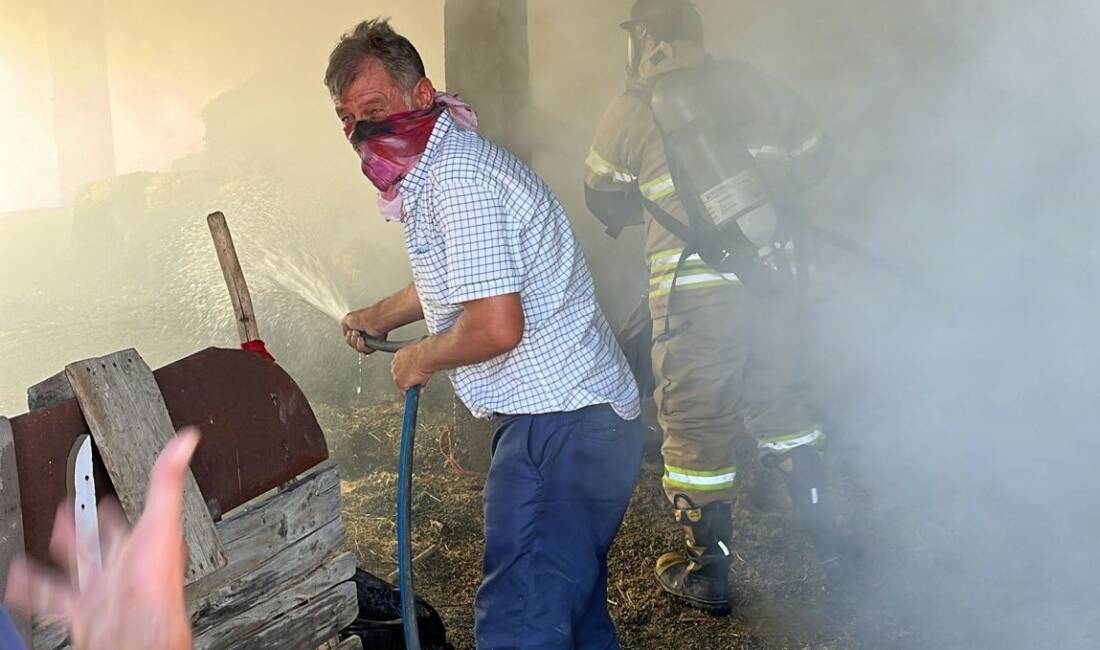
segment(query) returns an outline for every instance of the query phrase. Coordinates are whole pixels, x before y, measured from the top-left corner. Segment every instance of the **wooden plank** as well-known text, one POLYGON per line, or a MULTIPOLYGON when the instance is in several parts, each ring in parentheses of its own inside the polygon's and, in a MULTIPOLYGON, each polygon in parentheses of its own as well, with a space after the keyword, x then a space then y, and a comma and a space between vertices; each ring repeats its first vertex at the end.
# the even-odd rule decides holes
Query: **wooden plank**
POLYGON ((29 410, 33 411, 47 408, 75 398, 72 388, 65 371, 62 371, 30 387, 27 392, 28 406, 29 410))
POLYGON ((67 630, 63 625, 55 623, 47 624, 37 623, 33 629, 33 637, 35 650, 58 650, 69 649, 67 630))
POLYGON ((252 301, 225 216, 220 212, 214 212, 207 217, 208 224, 222 271, 232 301, 241 344, 261 339, 256 321, 252 301))
MULTIPOLYGON (((7 418, 0 416, 0 594, 6 593, 8 572, 13 560, 24 554, 24 536, 20 492, 14 442, 11 425, 7 418)), ((24 620, 19 618, 15 620, 17 630, 28 648, 33 648, 31 626, 24 620)))
POLYGON ((351 636, 341 641, 338 636, 331 639, 317 647, 315 650, 364 650, 362 640, 357 636, 351 636))
POLYGON ((342 522, 338 518, 309 536, 281 551, 264 564, 215 590, 198 598, 188 598, 188 607, 196 629, 203 629, 220 624, 224 619, 245 612, 257 603, 272 598, 286 586, 292 584, 324 563, 325 559, 341 548, 346 540, 346 534, 342 522))
MULTIPOLYGON (((90 429, 100 456, 110 476, 121 504, 131 522, 137 522, 143 509, 150 473, 157 456, 174 434, 171 420, 153 373, 136 351, 132 349, 68 365, 66 372, 90 429)), ((190 471, 184 486, 183 524, 188 550, 187 583, 225 567, 227 560, 205 501, 190 471)))
POLYGON ((238 510, 231 516, 218 523, 217 528, 229 563, 225 568, 187 586, 188 600, 193 601, 211 593, 268 561, 280 551, 340 518, 340 499, 338 473, 333 465, 324 471, 294 485, 290 490, 280 493, 248 508, 238 510))
MULTIPOLYGON (((294 525, 304 532, 315 530, 323 523, 340 513, 339 494, 339 471, 334 461, 326 461, 308 475, 289 484, 287 488, 277 493, 272 492, 240 507, 225 517, 218 527, 224 545, 242 537, 254 535, 257 528, 270 526, 273 521, 279 521, 288 526, 294 525), (326 500, 323 508, 318 507, 317 499, 336 490, 336 504, 326 500), (324 514, 321 520, 316 519, 324 511, 332 514, 324 514)), ((293 535, 295 531, 287 529, 287 535, 293 535)))
MULTIPOLYGON (((278 597, 281 592, 321 565, 344 544, 344 534, 341 521, 337 520, 278 554, 267 562, 207 595, 189 601, 188 605, 196 635, 225 624, 236 616, 243 615, 256 605, 278 597)), ((37 626, 34 635, 37 650, 53 650, 65 647, 68 643, 66 631, 62 626, 37 626)), ((329 583, 326 588, 350 577, 354 572, 353 565, 348 573, 329 583)))
MULTIPOLYGON (((320 471, 296 483, 290 490, 276 494, 240 510, 217 524, 219 535, 224 541, 224 551, 230 563, 227 567, 187 586, 189 609, 200 628, 206 627, 201 615, 223 607, 239 610, 248 608, 241 603, 255 604, 266 598, 287 581, 292 581, 320 565, 344 543, 346 534, 340 517, 339 480, 335 465, 329 464, 320 471)), ((37 650, 59 650, 67 646, 67 634, 62 626, 35 626, 34 635, 37 650)))
POLYGON ((270 626, 235 646, 235 650, 260 650, 312 648, 335 635, 354 621, 358 612, 356 585, 350 581, 338 585, 318 597, 275 620, 270 626))
POLYGON ((307 603, 336 586, 349 580, 355 572, 355 560, 352 554, 346 553, 315 569, 295 582, 280 582, 277 589, 269 590, 266 598, 251 600, 245 609, 225 608, 218 610, 216 617, 203 622, 211 624, 202 629, 195 627, 195 650, 219 650, 236 647, 237 643, 246 639, 269 625, 281 616, 307 603))
POLYGON ((334 650, 364 650, 362 640, 357 636, 351 636, 338 644, 334 650))

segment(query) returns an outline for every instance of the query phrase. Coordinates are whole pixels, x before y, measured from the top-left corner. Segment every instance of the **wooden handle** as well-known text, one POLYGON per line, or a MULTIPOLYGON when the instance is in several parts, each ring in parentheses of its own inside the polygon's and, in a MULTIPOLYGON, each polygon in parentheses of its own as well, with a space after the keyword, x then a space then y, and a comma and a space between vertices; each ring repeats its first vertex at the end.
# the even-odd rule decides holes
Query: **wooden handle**
POLYGON ((256 322, 251 298, 226 219, 222 212, 213 212, 207 219, 221 268, 227 285, 234 310, 241 344, 260 339, 259 329, 256 322))

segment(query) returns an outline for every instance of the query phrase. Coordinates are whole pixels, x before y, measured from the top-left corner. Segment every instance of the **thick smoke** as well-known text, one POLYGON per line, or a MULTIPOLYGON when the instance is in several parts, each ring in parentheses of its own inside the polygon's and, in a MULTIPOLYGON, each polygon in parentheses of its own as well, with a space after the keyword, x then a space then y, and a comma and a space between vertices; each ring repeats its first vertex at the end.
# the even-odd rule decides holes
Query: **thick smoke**
MULTIPOLYGON (((1097 323, 1092 205, 1085 191, 1100 170, 1096 151, 1099 121, 1086 109, 1098 96, 1086 67, 1093 56, 1085 26, 1096 21, 1096 9, 1083 3, 1060 2, 1036 5, 918 3, 896 14, 868 11, 877 21, 855 20, 863 32, 883 35, 865 51, 867 74, 858 81, 861 92, 836 113, 826 104, 844 153, 820 199, 824 225, 841 229, 909 269, 911 283, 893 285, 873 268, 848 259, 837 265, 820 313, 825 402, 875 493, 882 536, 871 554, 883 572, 868 588, 867 614, 889 608, 923 648, 1095 648, 1100 630, 1090 606, 1097 594, 1094 476, 1087 462, 1100 448, 1091 427, 1096 415, 1088 392, 1097 368, 1088 341, 1097 323)), ((834 42, 850 42, 858 33, 845 30, 834 42)))
MULTIPOLYGON (((888 268, 821 244, 815 292, 813 352, 824 415, 834 433, 833 464, 854 466, 871 504, 852 513, 868 553, 852 586, 866 647, 963 648, 1096 648, 1100 626, 1092 605, 1099 594, 1095 460, 1100 450, 1093 388, 1100 378, 1092 336, 1100 322, 1097 304, 1096 227, 1090 194, 1100 171, 1100 119, 1092 108, 1100 97, 1093 66, 1099 52, 1091 33, 1100 13, 1088 2, 1033 3, 857 0, 773 3, 700 1, 712 53, 747 60, 782 79, 817 106, 840 151, 830 178, 812 197, 818 225, 845 234, 888 263, 888 268)), ((637 233, 612 244, 585 215, 578 181, 581 159, 604 104, 621 88, 624 43, 616 25, 630 2, 583 3, 593 19, 577 23, 581 3, 570 3, 576 13, 531 2, 534 113, 558 119, 534 147, 536 166, 566 198, 582 232, 609 311, 621 317, 641 290, 637 233)))

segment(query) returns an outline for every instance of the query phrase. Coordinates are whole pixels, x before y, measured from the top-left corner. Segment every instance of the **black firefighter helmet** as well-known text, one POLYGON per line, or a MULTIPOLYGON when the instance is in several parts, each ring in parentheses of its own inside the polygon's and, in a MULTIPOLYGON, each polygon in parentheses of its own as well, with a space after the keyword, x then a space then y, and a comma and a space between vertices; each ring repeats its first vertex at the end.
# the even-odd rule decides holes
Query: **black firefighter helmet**
POLYGON ((702 18, 691 0, 636 0, 630 12, 630 20, 624 22, 620 25, 628 34, 628 70, 632 77, 636 77, 644 54, 646 35, 652 36, 656 42, 669 42, 677 40, 687 40, 703 44, 703 25, 702 18))

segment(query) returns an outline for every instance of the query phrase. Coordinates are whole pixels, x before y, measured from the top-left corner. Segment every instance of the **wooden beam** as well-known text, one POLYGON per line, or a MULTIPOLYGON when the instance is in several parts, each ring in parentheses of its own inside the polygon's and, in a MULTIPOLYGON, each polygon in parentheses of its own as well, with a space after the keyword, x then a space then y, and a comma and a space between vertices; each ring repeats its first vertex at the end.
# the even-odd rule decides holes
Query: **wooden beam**
MULTIPOLYGON (((90 429, 99 454, 111 478, 123 509, 132 523, 136 522, 142 513, 150 475, 156 457, 174 435, 171 419, 151 370, 137 352, 132 349, 68 365, 66 372, 90 429)), ((205 501, 190 471, 184 487, 183 527, 188 549, 187 583, 225 567, 227 561, 205 501)))
POLYGON ((356 584, 345 581, 316 598, 276 619, 270 626, 243 642, 234 646, 234 650, 270 650, 290 648, 312 648, 335 635, 354 621, 358 613, 356 584))
POLYGON ((217 529, 229 562, 226 568, 192 583, 187 588, 188 601, 193 602, 212 593, 267 562, 283 549, 296 543, 340 517, 339 480, 335 466, 329 466, 326 470, 296 484, 290 489, 239 510, 217 524, 217 529))
MULTIPOLYGON (((346 553, 314 569, 296 582, 281 582, 278 589, 270 592, 263 598, 246 601, 251 607, 240 610, 223 608, 205 620, 206 629, 196 631, 194 646, 196 650, 218 650, 234 648, 288 612, 308 603, 337 585, 347 582, 355 572, 355 560, 352 554, 346 553)), ((292 646, 288 644, 282 647, 310 647, 306 646, 292 646)))
POLYGON ((329 460, 322 463, 305 475, 289 483, 286 488, 278 492, 270 491, 265 495, 243 505, 229 513, 218 526, 223 542, 227 547, 238 539, 255 534, 256 529, 278 525, 284 537, 296 539, 340 514, 340 479, 338 467, 334 461, 329 460))
POLYGON ((223 274, 232 301, 241 344, 260 339, 260 335, 251 298, 227 222, 223 213, 215 212, 208 216, 208 224, 223 274))
MULTIPOLYGON (((8 572, 13 560, 24 554, 24 539, 21 502, 14 441, 10 424, 7 418, 0 416, 0 594, 6 593, 8 572)), ((15 619, 16 627, 26 646, 33 650, 31 627, 27 622, 21 619, 15 619)))
MULTIPOLYGON (((188 606, 196 631, 203 631, 222 622, 227 618, 246 612, 258 603, 274 598, 282 591, 321 565, 328 556, 339 550, 346 540, 346 532, 341 521, 337 519, 327 524, 317 531, 282 550, 271 557, 269 561, 216 590, 201 597, 188 599, 188 606)), ((332 582, 328 586, 351 578, 354 568, 350 573, 332 582)))
POLYGON ((32 411, 47 408, 75 398, 73 391, 65 371, 62 371, 32 386, 27 390, 28 408, 32 411))

